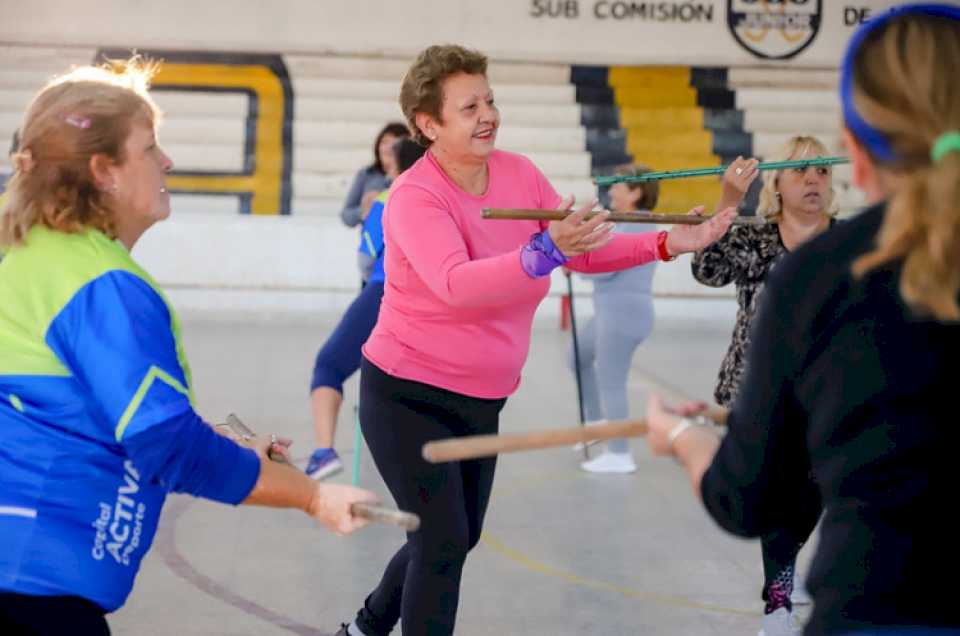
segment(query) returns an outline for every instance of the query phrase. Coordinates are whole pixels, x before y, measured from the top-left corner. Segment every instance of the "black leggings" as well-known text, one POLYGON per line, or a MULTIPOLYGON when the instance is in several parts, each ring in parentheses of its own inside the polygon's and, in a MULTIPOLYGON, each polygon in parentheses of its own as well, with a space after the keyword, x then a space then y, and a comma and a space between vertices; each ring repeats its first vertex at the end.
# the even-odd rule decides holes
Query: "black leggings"
POLYGON ((792 511, 791 519, 782 529, 764 534, 761 538, 761 549, 764 572, 764 584, 762 597, 767 603, 765 610, 771 610, 780 604, 792 610, 792 604, 789 599, 793 586, 797 555, 812 533, 822 513, 822 502, 820 491, 812 480, 801 490, 784 495, 791 503, 789 507, 792 511), (775 584, 785 593, 786 599, 775 599, 776 594, 771 594, 771 589, 775 584))
POLYGON ((358 627, 369 636, 386 636, 401 618, 403 636, 440 636, 454 633, 461 575, 466 555, 478 542, 493 483, 496 458, 436 464, 427 463, 421 456, 422 446, 429 441, 468 435, 497 433, 499 413, 507 400, 474 398, 417 382, 399 379, 385 373, 364 358, 361 363, 360 420, 362 431, 380 473, 399 507, 417 514, 421 517, 421 529, 407 535, 407 542, 391 559, 378 586, 368 597, 356 620, 358 627))
POLYGON ((12 593, 0 593, 0 634, 23 636, 60 636, 67 634, 74 636, 110 636, 110 631, 104 616, 106 610, 91 601, 77 596, 37 596, 12 593))

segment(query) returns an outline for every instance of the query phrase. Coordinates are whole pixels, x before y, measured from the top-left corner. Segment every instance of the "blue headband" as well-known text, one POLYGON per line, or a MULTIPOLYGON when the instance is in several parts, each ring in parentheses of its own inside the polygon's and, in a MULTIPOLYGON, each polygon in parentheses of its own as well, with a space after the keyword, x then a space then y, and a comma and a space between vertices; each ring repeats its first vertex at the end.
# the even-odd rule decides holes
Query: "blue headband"
POLYGON ((919 3, 897 6, 864 22, 851 37, 844 56, 841 69, 840 91, 845 125, 853 134, 871 153, 875 158, 884 163, 892 163, 896 161, 896 155, 889 142, 883 134, 868 123, 856 112, 853 97, 853 66, 858 50, 869 35, 892 20, 901 16, 917 14, 956 20, 960 20, 960 7, 942 4, 919 3))

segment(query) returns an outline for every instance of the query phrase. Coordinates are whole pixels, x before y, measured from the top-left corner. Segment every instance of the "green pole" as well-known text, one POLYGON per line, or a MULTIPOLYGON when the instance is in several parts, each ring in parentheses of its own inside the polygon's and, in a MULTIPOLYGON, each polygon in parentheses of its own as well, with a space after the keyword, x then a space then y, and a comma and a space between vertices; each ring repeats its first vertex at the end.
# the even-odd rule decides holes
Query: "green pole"
POLYGON ((354 406, 355 424, 354 447, 351 484, 355 487, 359 485, 360 473, 360 461, 363 443, 358 411, 358 407, 354 406))
MULTIPOLYGON (((728 166, 719 166, 719 167, 657 172, 651 172, 639 175, 599 176, 594 179, 597 186, 606 186, 618 183, 633 183, 672 179, 717 175, 722 175, 726 170, 728 166)), ((812 166, 829 166, 849 163, 849 159, 845 157, 820 157, 812 159, 759 163, 757 167, 760 171, 769 170, 782 170, 794 168, 804 168, 812 166)))

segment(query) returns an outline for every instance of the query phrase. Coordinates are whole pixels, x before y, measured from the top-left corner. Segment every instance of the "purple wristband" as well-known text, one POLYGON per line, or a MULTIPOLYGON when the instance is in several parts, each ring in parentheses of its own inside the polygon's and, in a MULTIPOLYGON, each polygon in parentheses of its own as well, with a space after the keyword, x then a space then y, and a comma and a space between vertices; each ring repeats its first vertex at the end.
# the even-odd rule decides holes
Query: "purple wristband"
POLYGON ((531 236, 530 242, 521 249, 520 259, 523 270, 532 278, 542 277, 550 274, 553 269, 564 264, 568 259, 554 244, 546 230, 531 236))

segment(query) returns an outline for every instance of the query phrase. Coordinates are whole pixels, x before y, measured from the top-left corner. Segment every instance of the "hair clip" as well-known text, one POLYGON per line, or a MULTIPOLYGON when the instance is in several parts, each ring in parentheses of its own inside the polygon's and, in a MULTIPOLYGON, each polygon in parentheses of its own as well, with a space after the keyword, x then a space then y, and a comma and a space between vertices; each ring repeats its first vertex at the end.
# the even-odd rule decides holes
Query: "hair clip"
POLYGON ((84 129, 89 129, 92 123, 90 118, 76 113, 71 113, 64 116, 63 118, 66 123, 77 128, 84 129))

